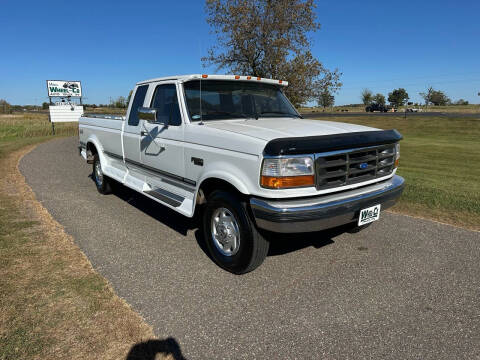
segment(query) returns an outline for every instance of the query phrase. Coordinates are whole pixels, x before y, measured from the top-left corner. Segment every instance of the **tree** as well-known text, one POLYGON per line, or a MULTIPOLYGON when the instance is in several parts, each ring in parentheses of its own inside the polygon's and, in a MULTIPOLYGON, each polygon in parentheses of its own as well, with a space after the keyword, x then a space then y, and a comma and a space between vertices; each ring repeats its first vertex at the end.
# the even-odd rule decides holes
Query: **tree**
POLYGON ((328 105, 324 106, 324 108, 328 106, 333 106, 334 102, 334 93, 338 92, 342 85, 340 81, 341 73, 340 74, 337 69, 333 72, 328 72, 320 79, 316 81, 315 87, 319 94, 319 98, 324 98, 324 100, 330 99, 330 101, 327 101, 328 105))
POLYGON ((318 105, 323 107, 324 109, 328 107, 333 106, 335 101, 335 97, 328 91, 321 92, 318 100, 318 105))
POLYGON ((290 84, 284 91, 294 105, 298 106, 310 100, 318 99, 320 93, 324 91, 326 87, 332 92, 336 91, 341 85, 339 81, 341 74, 337 69, 331 71, 325 68, 310 52, 311 41, 308 35, 318 30, 320 25, 316 20, 314 0, 206 0, 207 22, 211 27, 217 39, 217 44, 209 49, 207 56, 202 58, 204 65, 215 65, 217 70, 224 69, 236 74, 285 80, 290 84))
POLYGON ((409 96, 405 89, 401 88, 394 90, 388 94, 388 100, 391 105, 396 108, 398 108, 408 102, 409 96))
POLYGON ((428 91, 419 93, 421 97, 425 100, 425 104, 427 108, 430 103, 437 106, 445 105, 451 102, 451 101, 446 95, 446 94, 441 91, 437 90, 430 86, 427 90, 428 91))
POLYGON ((118 98, 111 100, 110 105, 110 107, 117 108, 125 108, 126 106, 126 98, 122 96, 119 96, 118 98))
POLYGON ((0 99, 0 113, 2 113, 7 114, 11 112, 11 106, 6 100, 2 99, 0 99))
POLYGON ((49 108, 49 103, 47 102, 43 102, 42 105, 42 109, 45 110, 49 108))
POLYGON ((454 104, 457 105, 468 105, 469 103, 469 101, 462 99, 457 100, 454 104))
POLYGON ((373 100, 373 93, 368 89, 364 89, 361 94, 362 101, 365 106, 367 106, 371 104, 373 100))
POLYGON ((430 100, 433 105, 438 106, 443 106, 448 104, 452 101, 447 97, 447 95, 441 91, 434 90, 431 95, 431 99, 430 100))
POLYGON ((420 92, 419 95, 423 98, 425 102, 425 106, 428 107, 428 106, 431 102, 432 94, 434 90, 433 87, 430 86, 427 90, 426 92, 420 92))
POLYGON ((377 93, 372 99, 374 103, 384 106, 386 102, 385 97, 385 96, 379 93, 377 93))

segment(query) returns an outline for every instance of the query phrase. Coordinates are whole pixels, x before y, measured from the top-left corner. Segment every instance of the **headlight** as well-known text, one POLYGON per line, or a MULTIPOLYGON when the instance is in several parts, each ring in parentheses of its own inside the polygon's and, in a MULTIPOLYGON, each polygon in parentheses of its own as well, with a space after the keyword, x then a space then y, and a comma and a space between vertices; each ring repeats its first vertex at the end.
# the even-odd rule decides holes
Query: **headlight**
POLYGON ((395 160, 395 166, 393 167, 397 168, 399 164, 400 152, 400 143, 396 143, 395 146, 396 155, 395 160))
POLYGON ((314 186, 314 170, 313 159, 310 157, 292 157, 290 158, 267 158, 263 160, 261 176, 261 186, 267 188, 275 189, 297 187, 314 186))

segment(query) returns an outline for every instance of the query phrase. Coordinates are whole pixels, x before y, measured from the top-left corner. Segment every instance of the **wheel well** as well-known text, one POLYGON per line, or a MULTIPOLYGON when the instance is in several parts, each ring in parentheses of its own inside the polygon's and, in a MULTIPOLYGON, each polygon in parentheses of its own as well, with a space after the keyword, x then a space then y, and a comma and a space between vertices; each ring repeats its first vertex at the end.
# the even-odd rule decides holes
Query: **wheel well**
POLYGON ((93 155, 98 153, 98 152, 95 145, 91 142, 88 142, 87 145, 86 150, 87 148, 87 153, 89 152, 93 155))
POLYGON ((197 195, 197 204, 204 204, 209 194, 216 190, 222 190, 236 194, 242 196, 243 194, 234 186, 228 182, 224 180, 216 178, 208 178, 203 181, 200 186, 197 195))

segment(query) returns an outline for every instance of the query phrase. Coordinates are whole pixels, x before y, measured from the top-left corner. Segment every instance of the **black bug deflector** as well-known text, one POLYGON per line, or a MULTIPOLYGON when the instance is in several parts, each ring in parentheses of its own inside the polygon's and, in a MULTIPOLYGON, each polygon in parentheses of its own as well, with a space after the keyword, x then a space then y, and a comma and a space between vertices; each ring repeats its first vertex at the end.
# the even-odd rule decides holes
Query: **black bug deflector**
POLYGON ((403 137, 396 129, 391 130, 369 131, 318 136, 283 138, 275 139, 268 142, 264 150, 264 155, 270 156, 287 155, 292 155, 316 153, 340 150, 357 148, 394 143, 400 141, 403 137))

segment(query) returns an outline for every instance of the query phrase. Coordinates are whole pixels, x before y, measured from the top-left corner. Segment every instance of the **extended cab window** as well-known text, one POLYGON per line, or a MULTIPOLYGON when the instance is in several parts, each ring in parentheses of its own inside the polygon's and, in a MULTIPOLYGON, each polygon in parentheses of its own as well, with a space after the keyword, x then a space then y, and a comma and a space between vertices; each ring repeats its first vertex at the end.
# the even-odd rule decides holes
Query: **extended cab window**
POLYGON ((167 84, 165 85, 159 85, 155 90, 151 107, 156 108, 157 110, 157 122, 167 124, 174 126, 181 126, 181 119, 178 102, 176 88, 175 84, 167 84))
POLYGON ((148 85, 144 85, 138 87, 134 97, 133 102, 131 107, 128 121, 128 125, 132 126, 136 126, 139 124, 138 113, 138 108, 143 106, 144 101, 145 97, 148 87, 148 85))

